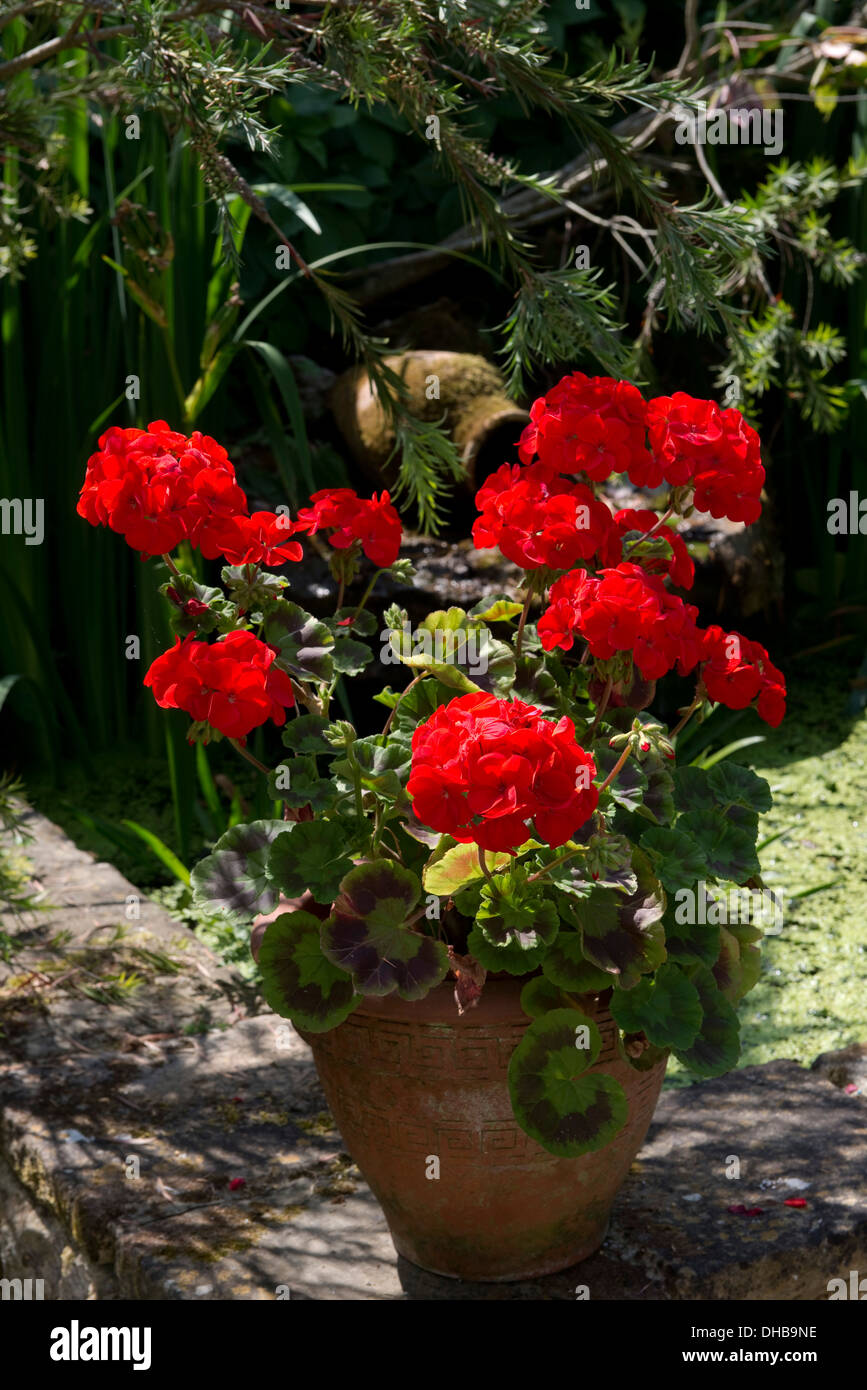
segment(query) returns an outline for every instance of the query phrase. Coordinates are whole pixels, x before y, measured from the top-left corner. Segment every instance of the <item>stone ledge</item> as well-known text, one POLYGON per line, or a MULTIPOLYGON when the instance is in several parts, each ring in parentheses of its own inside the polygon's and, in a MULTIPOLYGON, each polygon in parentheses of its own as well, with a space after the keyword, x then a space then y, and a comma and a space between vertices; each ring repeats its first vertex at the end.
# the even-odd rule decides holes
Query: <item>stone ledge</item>
POLYGON ((608 1238, 598 1255, 565 1273, 516 1285, 472 1285, 428 1275, 396 1257, 379 1207, 345 1153, 326 1109, 309 1050, 288 1025, 265 1009, 242 978, 221 966, 194 934, 145 901, 138 922, 124 921, 125 899, 136 891, 119 873, 80 851, 51 822, 31 814, 33 870, 54 907, 1 924, 22 946, 0 970, 2 1113, 0 1117, 0 1278, 44 1278, 46 1298, 171 1300, 304 1298, 311 1299, 572 1299, 586 1285, 592 1300, 826 1299, 829 1279, 867 1270, 867 1100, 854 1083, 864 1075, 864 1048, 820 1057, 811 1072, 790 1061, 776 1062, 664 1095, 646 1143, 616 1204, 608 1238), (134 969, 144 977, 139 990, 117 990, 117 973, 134 969), (735 1205, 763 1209, 759 1216, 729 1214, 735 1205), (725 1177, 731 1157, 739 1160, 740 1178, 725 1177), (784 1206, 787 1196, 806 1199, 803 1209, 784 1206))

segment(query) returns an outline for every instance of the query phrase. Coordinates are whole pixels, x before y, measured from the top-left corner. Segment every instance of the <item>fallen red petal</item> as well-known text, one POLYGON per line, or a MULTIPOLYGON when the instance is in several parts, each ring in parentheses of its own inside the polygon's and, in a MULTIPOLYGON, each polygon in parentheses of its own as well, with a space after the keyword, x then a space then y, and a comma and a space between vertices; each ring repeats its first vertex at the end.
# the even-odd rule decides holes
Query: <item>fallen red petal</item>
POLYGON ((229 1181, 229 1190, 235 1190, 244 1186, 246 1181, 244 1178, 234 1178, 229 1181))
POLYGON ((803 1198, 791 1198, 785 1199, 784 1204, 787 1206, 797 1208, 803 1208, 807 1207, 807 1201, 803 1198))

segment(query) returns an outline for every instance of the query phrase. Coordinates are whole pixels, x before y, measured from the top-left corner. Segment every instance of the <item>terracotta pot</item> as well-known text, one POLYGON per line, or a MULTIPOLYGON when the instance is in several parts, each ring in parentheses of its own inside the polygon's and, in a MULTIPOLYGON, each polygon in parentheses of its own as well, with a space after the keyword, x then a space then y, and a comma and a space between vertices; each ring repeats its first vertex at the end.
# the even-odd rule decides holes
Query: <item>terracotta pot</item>
POLYGON ((621 1082, 629 1101, 629 1123, 607 1147, 573 1160, 552 1156, 526 1135, 513 1118, 507 1083, 508 1060, 530 1022, 519 1006, 522 979, 489 980, 478 1006, 458 1017, 451 983, 444 983, 419 1002, 368 998, 337 1030, 303 1037, 311 1046, 328 1102, 348 1149, 383 1208, 398 1253, 427 1270, 452 1277, 492 1281, 516 1280, 561 1270, 589 1256, 604 1240, 612 1203, 646 1135, 663 1080, 665 1061, 642 1073, 620 1060, 615 1049, 615 1025, 603 1006, 589 1010, 603 1035, 603 1050, 595 1067, 621 1082), (435 1169, 430 1159, 439 1158, 439 1178, 426 1176, 435 1169))
MULTIPOLYGON (((407 386, 409 411, 420 420, 445 421, 465 469, 465 486, 473 491, 487 473, 513 458, 516 443, 530 416, 506 395, 503 378, 495 366, 478 355, 443 351, 416 350, 384 358, 383 363, 399 375, 407 386)), ((355 366, 339 377, 330 394, 330 402, 336 421, 357 462, 377 484, 392 484, 397 474, 397 462, 392 458, 395 439, 387 418, 371 388, 367 371, 355 366)))

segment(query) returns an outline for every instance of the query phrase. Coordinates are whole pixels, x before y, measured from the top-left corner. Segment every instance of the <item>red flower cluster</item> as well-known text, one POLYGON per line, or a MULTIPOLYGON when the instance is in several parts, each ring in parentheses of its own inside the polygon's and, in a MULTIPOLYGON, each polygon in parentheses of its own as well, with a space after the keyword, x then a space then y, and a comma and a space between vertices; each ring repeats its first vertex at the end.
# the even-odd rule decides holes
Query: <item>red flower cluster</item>
POLYGON ((390 501, 389 493, 384 491, 379 498, 361 499, 353 489, 322 489, 311 496, 312 506, 299 511, 299 525, 313 534, 319 529, 330 529, 332 533, 330 537, 331 544, 338 549, 346 549, 356 541, 360 542, 364 553, 378 568, 389 568, 398 557, 402 533, 400 518, 390 501))
POLYGON ((695 489, 694 504, 698 510, 749 524, 757 519, 761 512, 760 496, 766 473, 761 463, 759 437, 735 408, 721 409, 714 402, 695 399, 681 391, 670 397, 659 397, 649 402, 647 409, 648 436, 656 465, 644 479, 632 478, 641 485, 656 486, 664 479, 674 486, 692 485, 695 489))
POLYGON ((757 699, 757 710, 760 717, 772 727, 777 727, 785 716, 786 700, 785 677, 770 660, 767 652, 760 644, 735 633, 725 633, 719 626, 711 626, 702 635, 701 678, 709 699, 733 709, 744 709, 757 699))
POLYGON ((647 574, 639 565, 623 562, 615 568, 601 570, 597 577, 579 569, 556 580, 550 591, 551 604, 538 622, 539 637, 545 650, 570 649, 577 631, 587 640, 592 656, 605 661, 621 651, 633 651, 635 665, 646 680, 656 680, 677 665, 681 674, 686 674, 696 665, 701 652, 700 635, 694 623, 699 610, 668 591, 660 578, 647 574))
POLYGON ((155 659, 145 676, 144 684, 152 688, 156 701, 161 707, 182 709, 195 721, 204 721, 228 737, 240 739, 271 717, 277 726, 285 723, 285 708, 295 705, 289 676, 273 667, 277 651, 247 631, 235 630, 211 645, 189 636, 155 659))
POLYGON ((525 466, 505 464, 485 481, 475 499, 481 515, 472 527, 476 549, 498 546, 505 557, 525 569, 570 569, 579 560, 591 558, 607 542, 612 529, 611 513, 605 504, 595 499, 586 485, 570 483, 558 476, 554 469, 544 464, 525 466))
POLYGON ((564 716, 556 724, 544 718, 539 710, 518 700, 502 700, 483 692, 458 697, 439 709, 413 733, 412 766, 407 788, 413 798, 415 814, 423 823, 464 843, 475 843, 485 850, 508 851, 518 848, 530 838, 532 821, 537 837, 554 847, 564 844, 592 814, 598 801, 595 760, 576 743, 574 723, 564 716))
POLYGON ((713 401, 696 399, 683 392, 646 401, 634 385, 605 377, 589 378, 578 372, 566 377, 531 407, 531 423, 524 429, 519 444, 519 457, 527 464, 537 455, 541 463, 562 474, 582 471, 593 481, 604 481, 611 473, 627 473, 636 486, 653 488, 665 481, 674 486, 694 486, 697 509, 749 524, 757 519, 761 510, 760 495, 765 475, 761 462, 758 436, 735 408, 722 409, 713 401))
POLYGON ((650 462, 645 443, 645 401, 637 388, 627 382, 604 377, 589 378, 578 371, 563 378, 546 396, 535 401, 530 411, 531 422, 523 431, 519 445, 519 457, 527 464, 537 453, 541 462, 560 472, 584 471, 591 480, 602 481, 613 472, 632 472, 650 462))
POLYGON ((286 517, 263 511, 247 517, 247 498, 236 481, 234 468, 223 446, 196 430, 189 438, 171 429, 165 421, 154 421, 146 429, 111 427, 99 440, 99 451, 88 460, 85 480, 76 510, 92 525, 107 525, 124 536, 131 547, 147 555, 170 553, 182 539, 187 539, 210 559, 222 553, 233 563, 299 561, 303 553, 299 544, 287 538, 301 528, 286 517))

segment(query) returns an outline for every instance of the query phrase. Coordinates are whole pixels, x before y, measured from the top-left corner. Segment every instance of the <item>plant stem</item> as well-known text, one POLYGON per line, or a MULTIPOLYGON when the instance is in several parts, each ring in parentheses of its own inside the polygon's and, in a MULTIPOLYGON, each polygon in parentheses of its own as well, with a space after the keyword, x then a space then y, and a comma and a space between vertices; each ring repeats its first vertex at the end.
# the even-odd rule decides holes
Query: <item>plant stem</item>
POLYGON ((345 580, 343 576, 340 577, 335 611, 335 615, 339 611, 343 604, 345 589, 345 580))
POLYGON ((669 506, 665 513, 661 516, 650 530, 642 534, 625 549, 624 556, 624 560, 632 550, 643 542, 651 538, 658 533, 672 515, 674 511, 673 507, 669 506))
POLYGON ((377 580, 381 570, 377 569, 374 573, 353 615, 353 621, 355 621, 363 610, 377 580))
POLYGON ((382 731, 381 737, 385 738, 389 731, 398 707, 404 698, 412 688, 428 675, 427 671, 423 671, 410 682, 401 693, 397 701, 390 711, 387 719, 382 731))
POLYGON ((675 727, 670 733, 669 738, 673 738, 681 731, 692 715, 699 707, 702 702, 700 698, 696 698, 675 727))
POLYGON ((181 573, 168 553, 163 553, 161 557, 169 569, 176 577, 180 577, 181 573))
POLYGON ((229 742, 243 757, 265 775, 269 775, 270 770, 252 754, 236 739, 230 737, 229 742))
POLYGON ((613 685, 613 677, 609 676, 600 701, 597 707, 593 723, 588 734, 588 740, 591 740, 595 733, 602 716, 607 707, 613 685))
POLYGON ((485 858, 485 852, 483 848, 479 846, 478 849, 478 859, 479 865, 485 877, 489 883, 493 883, 493 878, 487 866, 485 858))
POLYGON ((627 760, 630 750, 628 742, 618 760, 604 781, 599 788, 600 793, 607 788, 622 768, 627 760))
POLYGON ((584 847, 568 851, 534 874, 530 875, 527 882, 532 883, 542 878, 568 860, 578 854, 581 853, 584 847))
POLYGON ((527 594, 520 618, 516 635, 515 646, 515 651, 516 659, 520 659, 522 643, 523 633, 534 592, 533 582, 529 580, 527 594))

